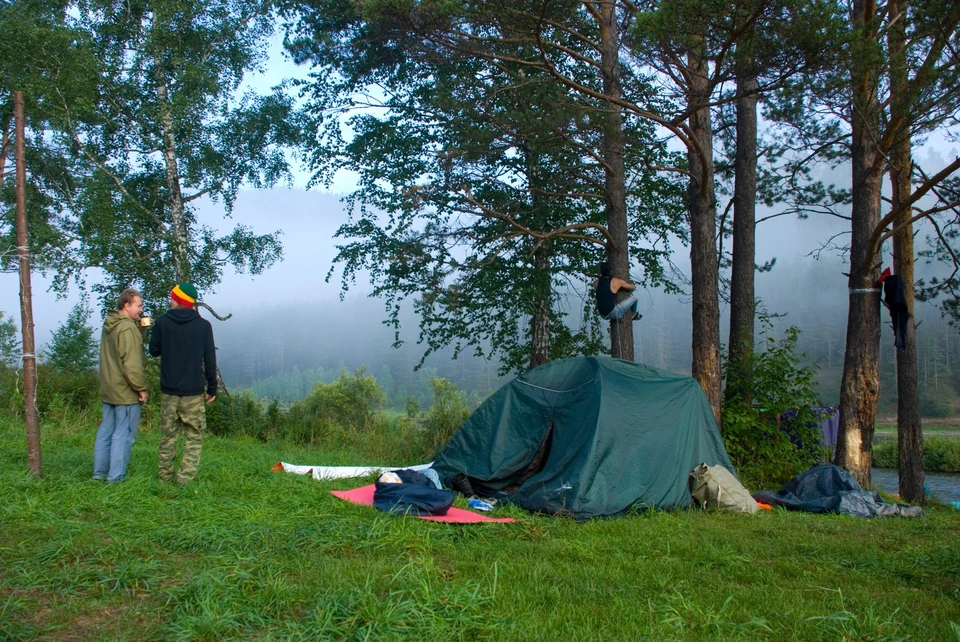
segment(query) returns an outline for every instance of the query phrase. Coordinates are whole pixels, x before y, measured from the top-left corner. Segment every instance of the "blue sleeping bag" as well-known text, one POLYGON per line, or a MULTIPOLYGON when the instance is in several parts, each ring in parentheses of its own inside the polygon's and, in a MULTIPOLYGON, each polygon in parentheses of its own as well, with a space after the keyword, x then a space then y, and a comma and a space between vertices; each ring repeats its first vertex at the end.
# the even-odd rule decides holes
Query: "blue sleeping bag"
POLYGON ((403 483, 384 483, 379 481, 375 482, 374 508, 392 514, 421 516, 426 515, 445 515, 454 502, 455 494, 452 490, 437 489, 427 477, 416 471, 410 470, 395 471, 403 483))

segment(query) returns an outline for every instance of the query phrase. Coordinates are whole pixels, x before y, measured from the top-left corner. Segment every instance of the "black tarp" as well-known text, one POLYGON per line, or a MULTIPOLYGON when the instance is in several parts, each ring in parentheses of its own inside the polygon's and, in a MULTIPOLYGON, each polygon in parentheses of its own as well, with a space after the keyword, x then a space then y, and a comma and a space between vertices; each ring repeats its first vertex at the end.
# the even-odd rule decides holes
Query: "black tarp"
POLYGON ((922 515, 921 507, 905 506, 883 502, 878 493, 864 490, 849 472, 833 464, 823 464, 814 467, 792 479, 776 493, 769 491, 762 491, 753 495, 758 502, 785 507, 790 510, 804 511, 818 513, 840 513, 866 518, 893 516, 913 517, 922 515))

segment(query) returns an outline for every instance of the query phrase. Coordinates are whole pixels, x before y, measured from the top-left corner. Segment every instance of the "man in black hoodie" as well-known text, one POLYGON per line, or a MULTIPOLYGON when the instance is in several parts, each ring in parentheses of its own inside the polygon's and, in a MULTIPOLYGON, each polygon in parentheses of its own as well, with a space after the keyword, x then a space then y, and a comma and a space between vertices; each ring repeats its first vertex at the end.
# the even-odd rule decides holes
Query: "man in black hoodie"
POLYGON ((200 316, 194 308, 198 295, 195 287, 189 283, 181 283, 173 288, 171 295, 171 309, 155 321, 149 345, 150 354, 161 359, 161 437, 159 447, 159 477, 161 481, 175 481, 179 484, 186 484, 197 475, 205 421, 205 405, 214 401, 217 390, 215 347, 211 324, 200 316), (179 472, 174 472, 174 460, 179 435, 184 437, 184 448, 179 472))

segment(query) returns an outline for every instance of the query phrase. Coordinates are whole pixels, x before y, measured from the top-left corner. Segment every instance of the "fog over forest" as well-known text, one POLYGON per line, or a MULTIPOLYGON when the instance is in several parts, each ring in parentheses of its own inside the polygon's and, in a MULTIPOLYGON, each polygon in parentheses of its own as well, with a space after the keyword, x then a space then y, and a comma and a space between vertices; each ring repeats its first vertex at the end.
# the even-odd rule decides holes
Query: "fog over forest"
MULTIPOLYGON (((469 350, 453 361, 451 349, 431 356, 418 372, 423 347, 418 345, 418 321, 409 308, 402 316, 401 347, 394 349, 394 331, 382 323, 386 316, 382 300, 369 299, 370 284, 359 279, 340 301, 340 274, 335 271, 329 283, 325 282, 335 251, 334 233, 346 217, 339 195, 296 189, 241 191, 231 220, 224 220, 219 204, 203 203, 198 213, 202 224, 225 229, 237 223, 251 226, 257 233, 283 230, 284 259, 259 276, 227 274, 215 292, 201 292, 201 298, 223 314, 234 314, 228 322, 213 322, 222 374, 229 387, 289 401, 307 395, 314 381, 332 380, 341 368, 355 369, 364 366, 386 387, 390 404, 399 406, 410 394, 429 404, 429 377, 448 377, 477 400, 497 387, 499 364, 474 357, 469 350)), ((762 311, 773 317, 774 336, 779 339, 788 325, 801 329, 799 349, 820 365, 820 389, 825 404, 837 404, 843 355, 847 305, 846 259, 836 248, 816 251, 847 228, 849 222, 828 216, 804 220, 782 215, 757 226, 757 263, 777 258, 773 270, 757 274, 757 291, 762 311)), ((636 360, 677 372, 691 372, 691 323, 689 298, 640 287, 642 321, 637 322, 636 360)), ((920 383, 927 415, 956 410, 956 386, 960 376, 960 335, 942 319, 935 303, 917 303, 920 383)), ((44 345, 80 296, 76 289, 62 301, 46 290, 50 278, 34 275, 34 304, 38 345, 44 345)), ((882 343, 880 415, 895 413, 894 351, 888 313, 883 309, 884 333, 882 343)), ((573 327, 584 322, 582 311, 590 291, 587 280, 563 293, 564 320, 573 327)), ((0 309, 19 323, 17 275, 4 273, 0 277, 0 309)), ((687 249, 675 242, 674 262, 682 270, 688 265, 687 249)), ((944 268, 920 263, 916 266, 919 279, 943 272, 944 268)), ((847 182, 848 171, 841 166, 832 177, 838 185, 847 182)), ((95 302, 91 325, 100 325, 100 303, 95 302)), ((924 248, 926 232, 921 227, 917 239, 918 249, 924 248)), ((721 319, 721 333, 726 341, 727 318, 721 319)), ((834 246, 844 246, 844 236, 832 240, 834 246)), ((758 219, 772 214, 760 207, 758 219)), ((941 165, 934 155, 928 165, 941 165)), ((888 251, 883 265, 891 265, 888 251)), ((147 310, 156 316, 163 310, 147 310)))

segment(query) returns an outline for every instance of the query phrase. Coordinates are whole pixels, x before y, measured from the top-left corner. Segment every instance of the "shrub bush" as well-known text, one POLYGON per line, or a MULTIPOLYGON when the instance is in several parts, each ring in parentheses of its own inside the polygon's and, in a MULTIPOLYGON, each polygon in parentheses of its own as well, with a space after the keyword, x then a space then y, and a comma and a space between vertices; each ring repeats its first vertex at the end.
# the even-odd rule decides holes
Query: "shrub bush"
POLYGON ((206 406, 206 419, 207 431, 211 434, 223 437, 242 435, 254 437, 262 439, 267 430, 267 424, 264 411, 259 401, 255 399, 250 391, 244 391, 228 395, 219 394, 214 402, 206 406))
POLYGON ((435 378, 430 381, 433 394, 433 403, 427 412, 423 420, 423 439, 429 455, 433 456, 447 443, 454 433, 470 415, 470 410, 467 404, 465 393, 459 390, 455 384, 446 379, 440 378, 435 378))
MULTIPOLYGON (((960 472, 960 440, 933 436, 924 438, 924 469, 928 472, 960 472)), ((873 449, 873 460, 874 466, 885 468, 898 468, 898 443, 894 440, 888 440, 875 445, 873 449)))
MULTIPOLYGON (((97 372, 79 372, 73 369, 61 370, 46 364, 39 364, 37 370, 37 408, 41 418, 50 419, 62 418, 71 412, 84 413, 99 413, 100 402, 99 391, 99 381, 97 372)), ((22 417, 24 412, 24 383, 22 370, 0 366, 0 411, 16 417, 22 417)))
MULTIPOLYGON (((723 437, 728 454, 745 484, 756 489, 776 489, 791 478, 821 460, 825 452, 819 442, 822 436, 819 419, 813 409, 820 404, 815 387, 817 366, 800 366, 800 355, 795 352, 800 330, 790 327, 779 343, 769 334, 773 327, 767 319, 760 319, 766 327, 765 351, 755 355, 752 367, 753 406, 735 398, 723 406, 723 437), (788 410, 797 414, 788 424, 780 420, 788 410)), ((726 363, 723 370, 730 376, 726 363)))
POLYGON ((354 441, 357 436, 370 435, 381 423, 385 395, 374 377, 366 374, 363 367, 350 376, 344 369, 339 378, 330 384, 318 383, 309 397, 293 405, 287 414, 282 436, 301 444, 314 442, 320 439, 336 441, 354 441))
POLYGON ((885 440, 874 444, 872 450, 872 456, 873 466, 883 468, 898 468, 898 448, 896 440, 893 440, 885 440))
POLYGON ((22 378, 16 369, 0 363, 0 411, 19 417, 23 411, 22 382, 22 378))
MULTIPOLYGON (((62 370, 46 364, 39 364, 38 371, 37 404, 39 412, 43 415, 49 412, 69 407, 79 411, 86 411, 98 409, 100 405, 99 376, 97 371, 80 371, 72 369, 62 370)), ((20 401, 22 405, 22 373, 20 386, 21 392, 20 401)))
POLYGON ((421 407, 420 400, 416 397, 411 395, 406 398, 404 405, 404 410, 408 418, 413 419, 419 415, 421 407))

